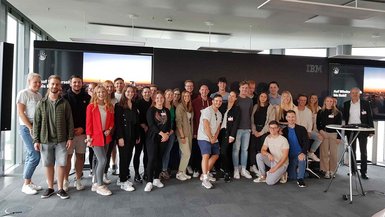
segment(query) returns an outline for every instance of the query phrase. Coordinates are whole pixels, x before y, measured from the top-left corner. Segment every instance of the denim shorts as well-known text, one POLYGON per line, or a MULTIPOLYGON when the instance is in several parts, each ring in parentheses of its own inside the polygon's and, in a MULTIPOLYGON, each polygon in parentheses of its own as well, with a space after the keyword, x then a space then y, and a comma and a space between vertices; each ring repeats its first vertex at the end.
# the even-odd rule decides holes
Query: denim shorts
POLYGON ((67 153, 66 142, 62 142, 60 143, 55 143, 41 144, 40 147, 41 157, 43 164, 43 166, 47 167, 48 166, 54 166, 56 162, 57 167, 58 166, 66 166, 67 162, 67 153))
POLYGON ((207 154, 211 155, 219 155, 220 152, 219 147, 219 143, 217 142, 213 144, 205 140, 198 140, 198 144, 200 148, 201 152, 201 155, 207 154))

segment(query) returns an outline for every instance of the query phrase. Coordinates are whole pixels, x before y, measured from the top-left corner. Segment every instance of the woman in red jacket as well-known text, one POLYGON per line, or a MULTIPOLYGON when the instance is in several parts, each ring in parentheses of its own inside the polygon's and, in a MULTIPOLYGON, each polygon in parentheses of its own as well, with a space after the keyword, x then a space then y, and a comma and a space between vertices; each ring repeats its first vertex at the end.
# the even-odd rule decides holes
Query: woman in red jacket
POLYGON ((86 136, 87 134, 86 142, 88 146, 93 148, 97 161, 96 165, 92 168, 94 168, 95 183, 92 186, 91 190, 96 192, 101 195, 107 196, 112 194, 110 190, 103 184, 103 176, 104 170, 106 163, 106 154, 108 146, 112 139, 112 134, 111 132, 114 126, 114 109, 106 90, 101 84, 95 87, 90 103, 87 107, 86 116, 86 136))

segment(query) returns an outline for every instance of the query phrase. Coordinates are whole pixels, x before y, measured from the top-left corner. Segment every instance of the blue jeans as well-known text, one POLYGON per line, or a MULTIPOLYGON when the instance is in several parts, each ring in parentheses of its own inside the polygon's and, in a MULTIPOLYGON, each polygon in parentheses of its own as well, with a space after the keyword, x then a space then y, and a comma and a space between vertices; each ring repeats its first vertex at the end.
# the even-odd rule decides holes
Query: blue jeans
POLYGON ((171 134, 170 133, 169 137, 165 150, 165 151, 162 158, 162 170, 166 170, 168 169, 170 154, 170 152, 172 148, 175 141, 175 132, 171 134))
POLYGON ((19 128, 19 132, 24 144, 25 150, 25 162, 23 174, 23 178, 26 179, 31 179, 34 172, 40 161, 40 152, 36 151, 34 148, 33 140, 31 136, 30 131, 28 127, 24 125, 20 125, 19 128))
POLYGON ((234 142, 232 156, 234 168, 239 166, 239 151, 241 151, 241 162, 240 162, 242 167, 245 168, 247 165, 248 150, 250 137, 251 130, 249 129, 238 129, 236 135, 235 144, 234 142))
POLYGON ((306 168, 306 156, 305 159, 303 161, 299 161, 297 156, 302 153, 298 153, 298 155, 291 156, 289 158, 289 163, 287 171, 288 171, 288 175, 289 179, 304 179, 305 172, 306 168))

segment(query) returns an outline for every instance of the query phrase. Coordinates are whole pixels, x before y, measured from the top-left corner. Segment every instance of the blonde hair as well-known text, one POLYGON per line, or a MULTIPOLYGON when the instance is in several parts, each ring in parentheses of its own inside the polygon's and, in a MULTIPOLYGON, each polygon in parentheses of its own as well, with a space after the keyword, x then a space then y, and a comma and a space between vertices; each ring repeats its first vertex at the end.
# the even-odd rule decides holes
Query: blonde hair
POLYGON ((311 110, 313 114, 317 114, 317 112, 318 112, 320 108, 318 104, 319 100, 318 102, 318 96, 316 94, 313 94, 309 95, 308 99, 308 103, 307 107, 311 110), (316 102, 312 104, 311 102, 311 98, 312 96, 316 96, 317 98, 316 102))
POLYGON ((332 113, 333 115, 337 115, 339 112, 338 108, 334 105, 334 101, 333 97, 329 96, 328 96, 326 97, 325 97, 322 108, 320 109, 323 111, 325 111, 327 109, 326 106, 326 100, 329 99, 333 100, 332 109, 332 113))
POLYGON ((93 104, 95 109, 97 107, 98 103, 97 91, 100 89, 101 89, 106 92, 106 98, 104 99, 104 103, 106 107, 106 111, 113 112, 114 112, 114 110, 113 106, 111 102, 110 96, 109 96, 107 91, 105 87, 101 84, 98 84, 94 89, 90 102, 90 104, 93 104))
POLYGON ((295 106, 293 102, 293 99, 291 93, 288 91, 283 91, 281 94, 281 104, 279 105, 278 112, 277 120, 279 120, 283 118, 285 118, 284 115, 284 111, 294 110, 295 106), (289 96, 290 100, 289 104, 287 105, 284 104, 282 97, 285 93, 286 94, 289 96))

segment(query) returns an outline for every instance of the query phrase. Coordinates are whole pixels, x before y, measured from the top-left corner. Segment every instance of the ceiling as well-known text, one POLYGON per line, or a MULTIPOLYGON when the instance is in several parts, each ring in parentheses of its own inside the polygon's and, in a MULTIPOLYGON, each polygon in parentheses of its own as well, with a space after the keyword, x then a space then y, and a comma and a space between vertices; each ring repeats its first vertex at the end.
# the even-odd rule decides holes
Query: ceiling
POLYGON ((361 0, 357 2, 348 0, 314 0, 310 1, 300 0, 133 0, 27 0, 7 0, 15 7, 57 40, 62 41, 89 41, 122 44, 130 42, 135 42, 142 46, 181 49, 190 49, 195 50, 201 47, 214 47, 218 48, 256 50, 288 48, 318 48, 335 47, 339 45, 351 44, 355 47, 385 47, 385 0, 361 0))

